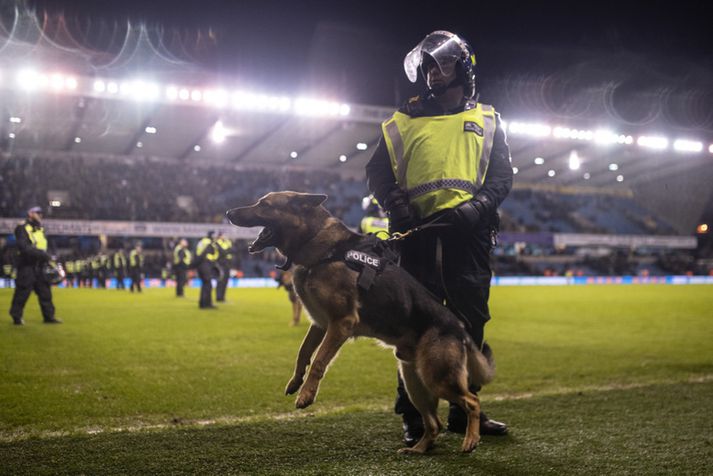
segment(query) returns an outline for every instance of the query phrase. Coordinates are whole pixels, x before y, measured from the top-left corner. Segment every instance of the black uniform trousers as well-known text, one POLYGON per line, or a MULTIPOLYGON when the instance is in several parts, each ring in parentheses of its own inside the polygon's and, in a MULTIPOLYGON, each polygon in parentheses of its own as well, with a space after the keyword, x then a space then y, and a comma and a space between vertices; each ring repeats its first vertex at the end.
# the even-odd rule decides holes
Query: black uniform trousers
POLYGON ((141 281, 141 272, 140 268, 136 267, 134 268, 130 268, 129 273, 131 279, 130 290, 132 293, 136 288, 137 292, 142 292, 141 281))
POLYGON ((212 282, 215 266, 215 262, 212 262, 204 258, 198 266, 198 273, 201 280, 201 287, 199 304, 199 308, 208 308, 212 307, 212 282))
POLYGON ((217 283, 216 290, 216 301, 220 302, 224 302, 225 298, 228 281, 230 277, 230 266, 228 261, 222 261, 220 265, 222 272, 221 276, 217 283))
POLYGON ((123 268, 121 269, 116 270, 116 288, 119 290, 125 290, 125 285, 124 281, 125 277, 125 272, 123 268))
MULTIPOLYGON (((424 229, 409 237, 401 245, 401 266, 427 288, 440 300, 444 300, 447 306, 458 316, 467 320, 467 329, 476 345, 482 345, 485 325, 490 318, 488 303, 490 287, 491 271, 489 260, 492 246, 492 228, 488 223, 484 223, 474 231, 462 231, 453 226, 424 229), (442 254, 440 273, 437 262, 438 240, 442 254), (447 289, 444 291, 443 281, 447 289)), ((402 380, 399 374, 395 407, 395 412, 406 417, 414 417, 420 415, 409 399, 402 380)), ((479 391, 473 387, 472 391, 479 391)))
POLYGON ((181 266, 175 266, 176 286, 176 296, 180 297, 184 296, 184 288, 187 281, 187 269, 181 266))
POLYGON ((32 291, 37 294, 44 321, 54 320, 55 308, 52 302, 52 297, 50 284, 44 279, 38 266, 28 265, 18 267, 15 283, 15 289, 10 310, 10 314, 14 321, 19 321, 22 319, 24 307, 32 291))

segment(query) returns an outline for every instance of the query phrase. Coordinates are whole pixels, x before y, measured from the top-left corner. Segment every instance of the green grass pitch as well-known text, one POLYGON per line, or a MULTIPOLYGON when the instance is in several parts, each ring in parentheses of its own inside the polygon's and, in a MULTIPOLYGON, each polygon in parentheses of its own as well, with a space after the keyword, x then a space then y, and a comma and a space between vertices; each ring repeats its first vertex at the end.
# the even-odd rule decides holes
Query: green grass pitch
POLYGON ((634 285, 630 286, 494 287, 491 296, 492 320, 485 329, 494 350, 498 368, 497 379, 480 393, 486 413, 511 425, 510 436, 485 438, 474 454, 459 454, 461 436, 443 433, 428 457, 400 456, 400 420, 391 411, 395 387, 395 360, 391 351, 366 338, 346 345, 323 380, 316 403, 300 412, 283 392, 307 324, 290 327, 290 305, 283 289, 232 289, 218 311, 198 311, 196 288, 183 299, 174 298, 172 290, 151 289, 138 296, 114 290, 54 290, 57 315, 66 322, 58 326, 42 325, 35 296, 27 303, 24 327, 12 327, 8 312, 12 290, 0 290, 0 305, 6 316, 0 323, 0 474, 479 474, 713 474, 713 286, 634 285))

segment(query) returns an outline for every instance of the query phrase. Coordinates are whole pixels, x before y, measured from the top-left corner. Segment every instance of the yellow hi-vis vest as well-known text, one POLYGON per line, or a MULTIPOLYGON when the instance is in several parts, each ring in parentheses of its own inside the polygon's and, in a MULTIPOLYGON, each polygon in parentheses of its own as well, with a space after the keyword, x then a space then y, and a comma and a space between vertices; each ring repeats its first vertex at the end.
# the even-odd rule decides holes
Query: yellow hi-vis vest
POLYGON ((45 236, 43 227, 38 227, 35 229, 31 224, 27 223, 24 228, 28 235, 34 247, 39 250, 46 251, 48 247, 46 236, 45 236))
POLYGON ((216 261, 219 256, 219 251, 217 247, 213 245, 213 241, 208 237, 204 237, 197 243, 196 250, 196 255, 200 257, 208 246, 212 246, 213 252, 208 252, 202 257, 209 261, 216 261))
MULTIPOLYGON (((185 247, 184 251, 183 264, 190 267, 192 257, 189 249, 185 247)), ((179 256, 179 253, 182 248, 179 246, 175 246, 173 254, 173 261, 174 265, 180 264, 181 260, 179 256)))
POLYGON ((114 269, 118 269, 125 268, 126 266, 126 259, 125 255, 123 251, 119 250, 114 254, 113 259, 113 265, 114 269))
POLYGON ((230 239, 226 238, 222 238, 217 240, 216 241, 216 242, 220 247, 223 250, 225 259, 230 260, 232 260, 232 253, 228 252, 231 250, 232 246, 232 242, 230 239))
POLYGON ((388 232, 389 226, 389 218, 385 218, 369 216, 365 216, 361 221, 360 226, 362 232, 366 234, 370 233, 376 235, 376 237, 382 239, 386 239, 390 237, 388 232))
POLYGON ((416 210, 420 218, 425 218, 439 211, 452 208, 473 198, 482 185, 486 175, 496 126, 496 114, 493 107, 470 101, 463 112, 449 115, 421 117, 411 117, 399 111, 381 125, 395 177, 400 188, 408 193, 410 202, 416 210))
POLYGON ((144 256, 134 249, 130 252, 129 259, 129 264, 131 268, 142 267, 144 264, 144 256))

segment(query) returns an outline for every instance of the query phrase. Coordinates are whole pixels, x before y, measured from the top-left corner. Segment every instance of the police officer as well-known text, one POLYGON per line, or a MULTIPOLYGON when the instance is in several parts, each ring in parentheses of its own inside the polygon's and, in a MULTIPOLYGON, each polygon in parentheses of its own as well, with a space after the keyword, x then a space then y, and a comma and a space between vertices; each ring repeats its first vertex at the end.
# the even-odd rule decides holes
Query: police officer
POLYGON ((125 285, 124 281, 126 276, 127 259, 123 248, 119 248, 112 256, 112 266, 116 280, 116 288, 119 290, 125 290, 125 285))
POLYGON ((64 266, 66 273, 66 286, 71 289, 74 285, 74 281, 75 265, 74 261, 71 256, 64 261, 64 266))
MULTIPOLYGON (((426 36, 405 58, 404 65, 409 81, 416 82, 420 73, 427 83, 427 89, 422 95, 412 98, 382 125, 382 139, 366 168, 369 188, 389 214, 392 231, 404 232, 417 225, 432 222, 447 226, 432 226, 405 238, 402 247, 402 265, 464 320, 475 343, 482 346, 484 325, 490 318, 488 303, 491 274, 489 259, 498 223, 497 208, 511 190, 513 176, 509 149, 499 116, 491 106, 477 102, 474 68, 475 58, 469 43, 448 31, 436 31, 426 36)), ((405 443, 412 446, 423 434, 422 419, 408 398, 400 378, 395 409, 403 418, 405 443)), ((449 412, 448 430, 461 433, 465 431, 467 420, 463 411, 452 405, 449 412)), ((481 413, 480 432, 487 435, 504 435, 508 427, 481 413)))
POLYGON ((133 294, 135 288, 138 293, 142 292, 142 288, 141 284, 144 264, 144 257, 142 251, 142 245, 139 241, 131 251, 129 257, 129 274, 131 279, 130 290, 133 294))
POLYGON ((24 321, 22 317, 25 304, 33 289, 38 297, 44 322, 51 325, 63 322, 55 317, 55 308, 52 302, 51 288, 49 283, 43 274, 43 267, 49 263, 52 257, 47 253, 48 243, 41 223, 43 210, 39 207, 33 207, 27 211, 27 219, 16 227, 15 234, 18 249, 17 268, 17 275, 10 313, 15 325, 23 325, 24 321))
POLYGON ((365 234, 373 234, 381 239, 387 239, 389 236, 389 219, 373 195, 370 195, 362 199, 362 209, 364 210, 365 214, 360 223, 359 232, 365 234))
POLYGON ((185 239, 181 239, 173 250, 173 268, 176 280, 176 297, 184 297, 184 287, 187 281, 187 273, 192 261, 192 255, 190 250, 188 247, 188 241, 185 239))
POLYGON ((214 239, 214 231, 209 231, 206 236, 199 241, 196 246, 196 263, 199 276, 201 280, 201 288, 199 304, 199 309, 214 309, 217 307, 212 304, 212 279, 217 265, 217 261, 219 257, 219 248, 214 239))
POLYGON ((233 244, 231 240, 227 238, 223 232, 219 232, 216 242, 219 249, 219 258, 218 262, 221 270, 220 278, 218 281, 216 291, 216 302, 225 302, 225 298, 228 281, 230 277, 230 271, 232 267, 233 257, 233 244))

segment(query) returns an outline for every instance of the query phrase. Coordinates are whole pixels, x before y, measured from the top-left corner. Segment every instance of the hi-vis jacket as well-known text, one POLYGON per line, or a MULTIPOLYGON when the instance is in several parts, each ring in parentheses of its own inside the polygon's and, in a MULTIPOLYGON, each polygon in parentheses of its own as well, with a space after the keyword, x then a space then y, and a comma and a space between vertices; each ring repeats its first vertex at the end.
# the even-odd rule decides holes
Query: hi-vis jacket
POLYGON ((462 112, 447 115, 414 117, 402 112, 397 112, 382 124, 383 135, 388 151, 394 175, 400 188, 407 192, 410 201, 422 219, 442 210, 453 208, 473 198, 484 182, 488 169, 496 125, 495 110, 490 106, 468 100, 462 112))
POLYGON ((18 268, 24 266, 30 266, 47 261, 51 258, 47 253, 48 245, 47 239, 42 226, 28 220, 16 226, 15 233, 18 249, 18 260, 17 264, 18 268))
POLYGON ((217 261, 219 257, 219 251, 218 247, 213 240, 207 237, 204 237, 197 243, 196 248, 196 258, 200 263, 204 260, 208 261, 213 262, 217 261))
POLYGON ((512 188, 513 173, 509 149, 499 116, 492 107, 472 101, 466 101, 456 109, 444 112, 435 100, 418 97, 410 100, 382 125, 383 136, 366 168, 369 189, 381 204, 387 203, 387 198, 396 191, 407 193, 411 204, 420 219, 424 219, 436 212, 457 206, 476 195, 485 195, 489 198, 487 211, 493 214, 512 188))

